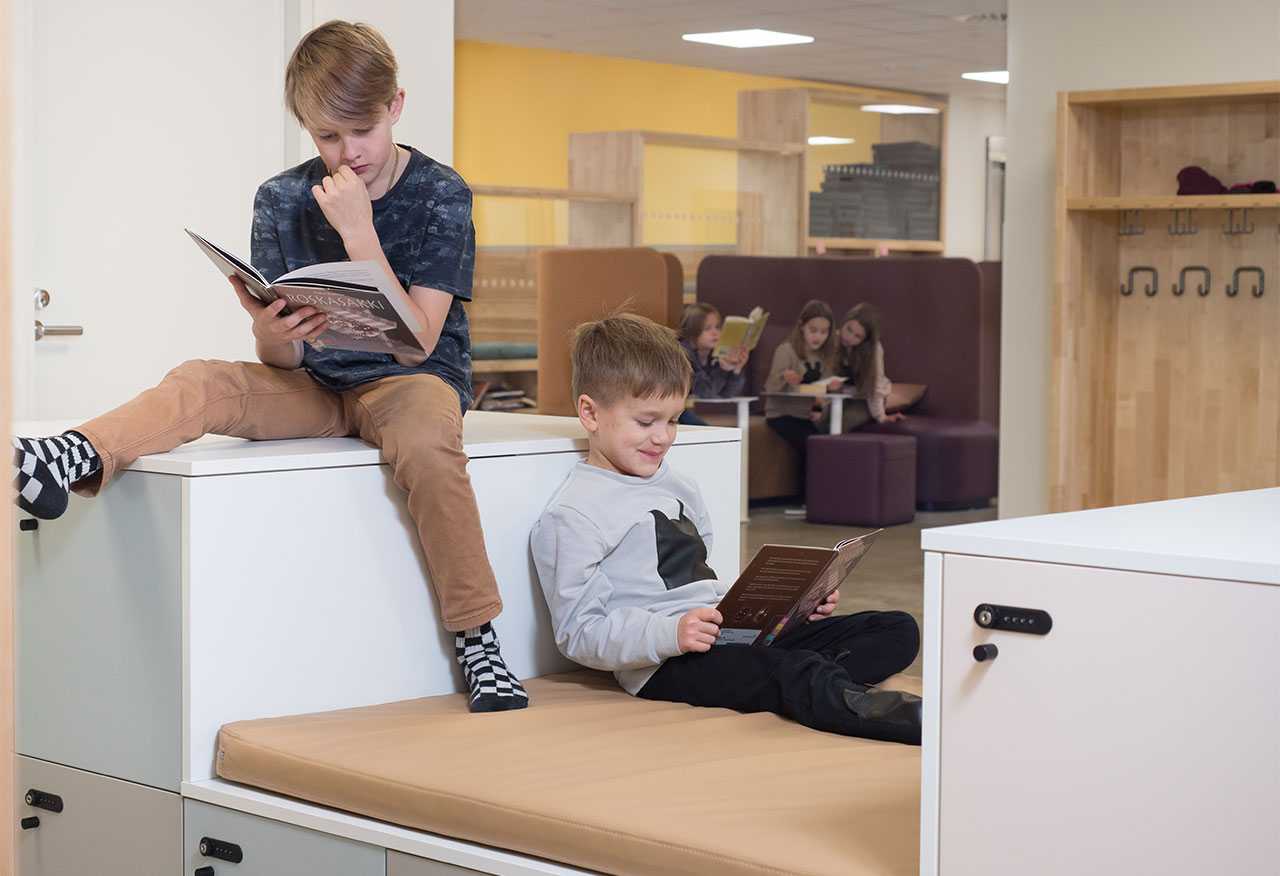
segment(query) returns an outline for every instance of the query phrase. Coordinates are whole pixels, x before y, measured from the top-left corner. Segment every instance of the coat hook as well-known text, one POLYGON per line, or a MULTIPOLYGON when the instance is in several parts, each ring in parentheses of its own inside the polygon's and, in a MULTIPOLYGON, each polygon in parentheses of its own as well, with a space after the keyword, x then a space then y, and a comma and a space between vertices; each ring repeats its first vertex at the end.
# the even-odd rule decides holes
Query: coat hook
POLYGON ((1172 286, 1172 291, 1175 296, 1182 296, 1186 291, 1186 276, 1188 272, 1197 272, 1203 274, 1203 283, 1197 287, 1197 293, 1202 297, 1207 296, 1212 284, 1210 268, 1203 265, 1190 265, 1182 268, 1179 274, 1178 282, 1172 286))
POLYGON ((1120 291, 1123 296, 1128 296, 1132 295, 1136 288, 1135 279, 1135 274, 1140 273, 1150 273, 1152 278, 1151 283, 1145 286, 1144 291, 1148 297, 1154 297, 1158 291, 1158 273, 1155 267, 1147 266, 1135 266, 1129 270, 1128 277, 1128 286, 1122 283, 1120 291))
POLYGON ((1173 236, 1185 236, 1198 234, 1199 229, 1194 224, 1192 220, 1192 209, 1186 209, 1185 211, 1176 209, 1172 211, 1172 224, 1168 226, 1168 233, 1173 236), (1185 223, 1182 219, 1181 215, 1184 211, 1186 213, 1185 223))
POLYGON ((1230 236, 1254 233, 1255 227, 1249 220, 1249 208, 1242 209, 1242 218, 1240 224, 1237 225, 1235 219, 1235 209, 1228 209, 1228 220, 1227 224, 1223 229, 1224 234, 1230 236))
POLYGON ((1145 234, 1145 227, 1141 222, 1142 210, 1122 210, 1121 225, 1118 232, 1119 236, 1138 236, 1145 234))
POLYGON ((1258 277, 1257 283, 1252 290, 1252 296, 1256 298, 1263 297, 1265 290, 1265 272, 1263 268, 1258 266, 1242 266, 1236 268, 1233 273, 1232 283, 1227 286, 1227 296, 1236 297, 1240 292, 1239 282, 1241 273, 1256 273, 1258 277))

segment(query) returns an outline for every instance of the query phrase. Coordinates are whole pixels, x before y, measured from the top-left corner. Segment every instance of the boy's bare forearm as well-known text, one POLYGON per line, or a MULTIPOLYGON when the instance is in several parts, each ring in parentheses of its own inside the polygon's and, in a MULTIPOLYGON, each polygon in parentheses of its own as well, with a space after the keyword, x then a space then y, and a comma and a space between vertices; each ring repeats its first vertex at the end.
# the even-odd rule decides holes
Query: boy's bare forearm
POLYGON ((286 370, 293 370, 298 368, 302 361, 302 343, 296 341, 279 344, 269 344, 257 339, 256 344, 256 352, 259 359, 263 364, 286 370))

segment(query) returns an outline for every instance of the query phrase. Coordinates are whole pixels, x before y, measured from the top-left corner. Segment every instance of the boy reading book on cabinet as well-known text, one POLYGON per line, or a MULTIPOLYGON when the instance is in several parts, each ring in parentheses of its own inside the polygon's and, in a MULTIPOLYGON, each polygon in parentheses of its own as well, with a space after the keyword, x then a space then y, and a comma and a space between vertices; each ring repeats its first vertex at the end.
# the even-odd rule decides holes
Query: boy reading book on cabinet
POLYGON ((716 644, 723 619, 716 607, 729 588, 706 563, 712 536, 708 512, 695 482, 670 467, 664 459, 674 440, 691 377, 689 360, 672 332, 640 316, 620 315, 578 326, 572 349, 572 382, 580 420, 588 434, 589 451, 553 497, 530 534, 533 557, 550 610, 555 639, 562 654, 588 667, 612 671, 627 692, 644 698, 783 715, 815 729, 855 736, 918 744, 920 736, 920 698, 872 687, 913 662, 920 636, 914 619, 904 612, 870 612, 833 617, 839 593, 832 593, 800 627, 779 637, 770 645, 716 644))
MULTIPOLYGON (((471 401, 470 341, 463 301, 470 300, 475 253, 470 188, 454 170, 393 139, 392 130, 404 107, 405 91, 397 84, 397 63, 383 36, 367 25, 332 20, 307 34, 294 51, 285 72, 285 97, 290 110, 312 137, 319 155, 262 183, 254 200, 251 240, 253 266, 268 282, 309 265, 347 260, 372 262, 407 293, 411 315, 424 328, 425 352, 407 355, 326 348, 311 343, 325 333, 330 317, 308 305, 284 314, 285 299, 264 305, 234 276, 235 294, 251 318, 259 362, 189 361, 129 403, 58 436, 14 439, 14 486, 21 509, 45 520, 62 515, 70 492, 92 497, 138 456, 167 451, 210 432, 260 440, 355 435, 381 448, 416 525, 445 628, 455 633, 455 653, 468 687, 471 710, 487 712, 523 708, 529 703, 525 690, 504 664, 492 623, 503 607, 487 555, 462 440, 463 413, 471 401)), ((353 598, 366 584, 352 581, 353 598)))

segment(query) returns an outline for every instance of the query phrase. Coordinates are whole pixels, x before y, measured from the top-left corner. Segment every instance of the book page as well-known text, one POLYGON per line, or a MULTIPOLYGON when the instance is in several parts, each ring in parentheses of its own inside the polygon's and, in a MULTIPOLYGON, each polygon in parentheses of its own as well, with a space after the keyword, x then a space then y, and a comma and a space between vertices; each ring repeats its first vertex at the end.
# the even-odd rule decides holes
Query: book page
POLYGON ((796 604, 813 586, 837 555, 833 549, 795 546, 765 545, 717 606, 724 619, 716 644, 765 644, 775 636, 796 604))
POLYGON ((373 261, 351 261, 347 262, 332 262, 300 268, 277 279, 276 283, 287 283, 300 279, 320 282, 335 281, 346 285, 378 290, 385 297, 404 323, 413 333, 420 333, 422 328, 417 319, 406 305, 409 301, 407 293, 398 283, 394 281, 378 263, 373 261))
POLYGON ((314 343, 317 348, 330 347, 347 350, 407 355, 422 355, 424 349, 416 334, 397 318, 387 299, 379 290, 306 280, 288 283, 278 282, 270 287, 294 309, 310 306, 326 314, 328 318, 327 328, 314 343))
POLYGON ((265 277, 249 264, 188 229, 184 229, 196 244, 226 277, 237 276, 244 282, 248 291, 265 304, 273 302, 276 296, 269 291, 269 284, 265 277))

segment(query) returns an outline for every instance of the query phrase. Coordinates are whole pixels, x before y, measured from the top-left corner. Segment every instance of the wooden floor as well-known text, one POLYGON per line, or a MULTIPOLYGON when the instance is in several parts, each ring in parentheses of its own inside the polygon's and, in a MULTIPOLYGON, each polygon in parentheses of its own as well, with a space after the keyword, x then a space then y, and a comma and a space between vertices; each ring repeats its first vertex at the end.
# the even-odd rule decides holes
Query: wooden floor
MULTIPOLYGON (((920 513, 912 523, 888 528, 842 589, 839 613, 848 613, 869 610, 902 610, 910 613, 923 624, 922 596, 923 556, 919 546, 921 529, 997 519, 997 510, 993 507, 975 511, 920 513)), ((750 522, 744 526, 742 541, 742 565, 743 569, 760 546, 767 543, 818 546, 831 546, 843 539, 868 531, 864 528, 807 524, 802 518, 786 518, 780 505, 751 509, 750 522)), ((907 674, 921 675, 921 662, 918 656, 907 674)))

